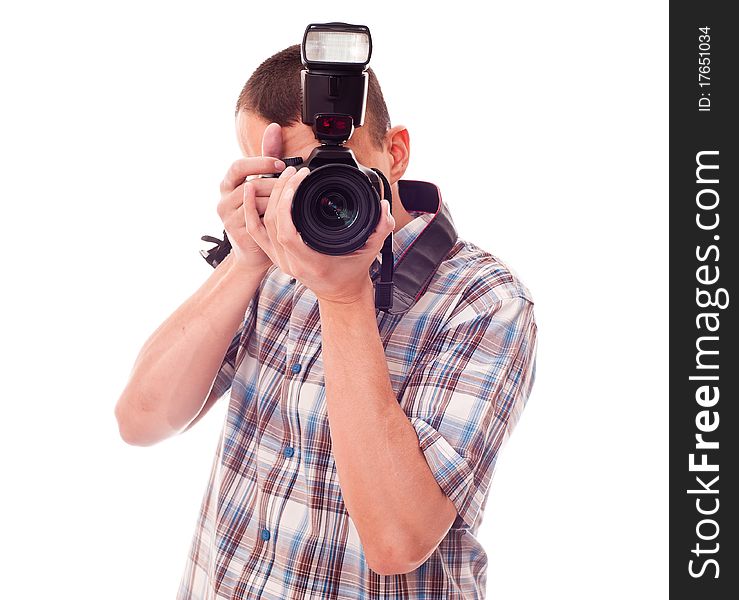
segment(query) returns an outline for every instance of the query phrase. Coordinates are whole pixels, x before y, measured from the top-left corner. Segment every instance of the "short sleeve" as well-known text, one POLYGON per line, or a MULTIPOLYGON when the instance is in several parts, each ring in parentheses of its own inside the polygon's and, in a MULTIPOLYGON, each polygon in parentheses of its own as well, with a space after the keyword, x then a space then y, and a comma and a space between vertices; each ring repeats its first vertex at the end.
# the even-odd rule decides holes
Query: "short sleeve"
POLYGON ((217 400, 227 393, 231 389, 235 374, 242 356, 240 350, 248 344, 249 338, 255 330, 256 322, 256 314, 261 287, 259 287, 248 306, 243 320, 233 337, 224 357, 220 368, 213 382, 209 395, 214 395, 217 400))
POLYGON ((457 509, 458 515, 470 529, 474 526, 487 495, 500 449, 518 420, 532 388, 535 375, 537 332, 532 301, 522 297, 500 299, 483 312, 475 313, 468 307, 448 322, 423 352, 399 401, 419 437, 419 445, 438 484, 457 509))

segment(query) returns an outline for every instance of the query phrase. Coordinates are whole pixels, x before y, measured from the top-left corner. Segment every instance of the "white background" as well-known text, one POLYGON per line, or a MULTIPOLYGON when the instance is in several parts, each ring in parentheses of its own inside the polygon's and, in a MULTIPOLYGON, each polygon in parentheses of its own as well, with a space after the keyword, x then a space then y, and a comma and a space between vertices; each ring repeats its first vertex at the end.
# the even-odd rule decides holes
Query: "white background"
POLYGON ((412 159, 406 177, 437 182, 461 235, 507 261, 534 293, 540 336, 536 384, 520 423, 501 455, 479 536, 488 554, 488 598, 667 598, 667 212, 668 94, 667 2, 369 3, 351 10, 346 2, 295 3, 83 2, 17 2, 0 10, 0 194, 5 255, 2 264, 2 448, 2 596, 9 598, 159 599, 175 597, 224 414, 225 400, 188 433, 147 448, 127 446, 119 437, 113 409, 140 348, 154 329, 206 279, 212 269, 199 257, 200 235, 222 232, 216 209, 219 181, 238 153, 232 111, 243 82, 263 59, 300 39, 307 23, 338 20, 370 25, 374 42, 373 62, 394 122, 410 128, 412 159))

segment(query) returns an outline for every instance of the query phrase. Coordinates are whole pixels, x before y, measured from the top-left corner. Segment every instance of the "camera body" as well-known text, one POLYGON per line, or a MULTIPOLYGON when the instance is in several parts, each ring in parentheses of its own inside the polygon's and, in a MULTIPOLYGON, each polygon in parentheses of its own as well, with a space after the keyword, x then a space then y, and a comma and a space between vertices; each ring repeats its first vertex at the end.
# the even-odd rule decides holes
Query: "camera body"
POLYGON ((306 167, 311 171, 298 187, 292 201, 291 213, 293 221, 304 242, 318 252, 335 255, 349 253, 363 246, 369 236, 375 228, 380 218, 380 200, 383 189, 380 178, 376 172, 358 163, 351 149, 343 145, 345 140, 327 140, 328 131, 341 130, 350 131, 352 118, 347 115, 321 115, 316 116, 315 134, 323 143, 314 149, 305 161, 299 158, 285 158, 285 163, 299 168, 306 167))

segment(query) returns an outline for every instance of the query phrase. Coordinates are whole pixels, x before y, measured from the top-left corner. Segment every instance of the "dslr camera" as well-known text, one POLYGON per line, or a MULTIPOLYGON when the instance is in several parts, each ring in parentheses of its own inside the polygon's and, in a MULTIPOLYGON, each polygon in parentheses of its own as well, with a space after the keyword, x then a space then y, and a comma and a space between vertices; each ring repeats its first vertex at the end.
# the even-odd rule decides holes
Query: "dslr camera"
POLYGON ((366 26, 341 23, 310 24, 306 29, 301 47, 301 58, 305 68, 301 73, 302 103, 302 122, 311 126, 320 144, 306 160, 287 158, 285 164, 309 168, 310 172, 297 189, 292 202, 292 219, 305 243, 318 252, 335 255, 350 253, 364 245, 380 219, 381 174, 358 163, 352 151, 344 145, 351 137, 355 128, 364 124, 369 75, 366 71, 372 51, 370 32, 366 26))
MULTIPOLYGON (((305 161, 300 157, 282 157, 287 166, 308 167, 310 172, 299 185, 292 200, 291 213, 294 225, 305 243, 316 251, 331 255, 347 254, 363 246, 375 228, 381 216, 380 201, 383 196, 392 204, 390 185, 381 171, 359 164, 351 150, 344 145, 351 137, 355 129, 364 123, 369 76, 366 72, 372 52, 371 34, 367 26, 333 22, 322 24, 311 24, 306 28, 301 45, 301 58, 304 68, 301 72, 302 106, 302 122, 311 126, 320 145, 314 149, 305 161)), ((392 232, 383 244, 381 278, 375 285, 378 309, 392 304, 392 232)), ((224 230, 224 241, 205 235, 202 240, 219 243, 219 247, 200 253, 214 267, 227 255, 231 248, 224 230)), ((276 173, 261 177, 279 177, 276 173)))

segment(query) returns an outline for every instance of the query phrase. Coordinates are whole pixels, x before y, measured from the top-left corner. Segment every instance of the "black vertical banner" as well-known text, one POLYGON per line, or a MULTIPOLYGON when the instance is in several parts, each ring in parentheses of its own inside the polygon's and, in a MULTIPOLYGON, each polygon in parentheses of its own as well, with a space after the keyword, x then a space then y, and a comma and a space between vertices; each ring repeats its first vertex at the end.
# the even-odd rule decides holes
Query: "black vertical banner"
POLYGON ((670 326, 670 597, 709 598, 713 600, 739 598, 739 538, 737 534, 739 429, 737 383, 739 376, 737 313, 739 298, 737 253, 739 186, 737 113, 739 109, 739 40, 731 2, 674 2, 670 7, 669 49, 670 99, 669 128, 670 326))

